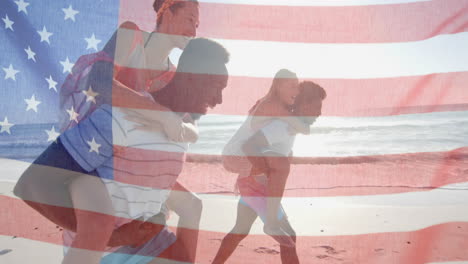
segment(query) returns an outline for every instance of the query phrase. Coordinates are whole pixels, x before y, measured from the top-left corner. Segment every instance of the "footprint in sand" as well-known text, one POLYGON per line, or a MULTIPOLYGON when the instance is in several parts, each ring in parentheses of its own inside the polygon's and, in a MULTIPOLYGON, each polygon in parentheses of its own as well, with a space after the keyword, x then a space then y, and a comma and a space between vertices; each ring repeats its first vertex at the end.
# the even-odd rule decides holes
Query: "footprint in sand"
POLYGON ((343 259, 338 258, 326 255, 317 255, 316 258, 323 259, 328 259, 328 258, 340 261, 343 261, 343 259))
POLYGON ((12 252, 12 250, 10 249, 5 249, 0 251, 0 255, 4 255, 10 252, 12 252))
POLYGON ((378 249, 374 249, 374 252, 380 255, 382 255, 386 252, 383 251, 386 251, 382 248, 376 248, 378 249))
POLYGON ((275 255, 280 253, 279 251, 272 249, 271 249, 264 247, 260 247, 253 250, 257 253, 266 254, 268 254, 275 255))
POLYGON ((346 250, 342 250, 338 251, 334 248, 330 246, 326 245, 321 245, 323 246, 317 246, 312 248, 321 248, 325 249, 327 254, 335 255, 338 254, 346 252, 346 250))

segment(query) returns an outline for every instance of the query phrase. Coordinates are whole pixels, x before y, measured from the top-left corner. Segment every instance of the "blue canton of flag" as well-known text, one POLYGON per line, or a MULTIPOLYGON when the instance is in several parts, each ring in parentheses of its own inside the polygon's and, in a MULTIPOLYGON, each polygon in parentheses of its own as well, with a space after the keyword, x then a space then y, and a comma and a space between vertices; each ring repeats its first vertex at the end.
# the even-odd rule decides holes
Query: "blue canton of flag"
POLYGON ((49 144, 58 137, 59 129, 57 125, 59 117, 59 90, 67 75, 71 73, 73 65, 81 55, 97 52, 103 48, 118 26, 119 0, 100 0, 58 1, 50 0, 38 1, 16 0, 3 0, 0 4, 0 39, 2 44, 0 50, 0 157, 24 160, 32 160, 49 144))

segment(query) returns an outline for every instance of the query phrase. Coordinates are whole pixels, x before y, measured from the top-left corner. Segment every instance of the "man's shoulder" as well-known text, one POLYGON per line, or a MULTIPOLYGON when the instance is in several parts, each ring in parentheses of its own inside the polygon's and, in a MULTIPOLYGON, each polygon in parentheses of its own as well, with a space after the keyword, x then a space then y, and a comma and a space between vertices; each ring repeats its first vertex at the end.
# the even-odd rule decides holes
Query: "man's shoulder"
POLYGON ((275 119, 266 125, 260 130, 270 145, 276 144, 281 142, 288 141, 292 136, 289 131, 289 127, 288 123, 282 120, 275 119))

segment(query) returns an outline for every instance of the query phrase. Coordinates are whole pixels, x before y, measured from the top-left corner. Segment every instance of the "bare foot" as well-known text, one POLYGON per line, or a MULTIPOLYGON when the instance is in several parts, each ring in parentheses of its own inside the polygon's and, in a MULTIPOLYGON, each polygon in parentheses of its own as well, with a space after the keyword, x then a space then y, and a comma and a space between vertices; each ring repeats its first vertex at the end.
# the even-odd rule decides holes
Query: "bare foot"
POLYGON ((133 244, 140 239, 135 237, 135 236, 138 232, 140 228, 140 226, 142 222, 138 220, 133 220, 132 222, 125 224, 121 226, 116 230, 114 230, 108 243, 108 246, 112 247, 119 246, 129 245, 133 244))
POLYGON ((138 247, 144 244, 157 234, 163 229, 163 225, 154 224, 149 222, 143 222, 139 220, 135 220, 120 227, 113 233, 109 242, 108 241, 108 246, 114 247, 117 246, 126 246, 138 247))

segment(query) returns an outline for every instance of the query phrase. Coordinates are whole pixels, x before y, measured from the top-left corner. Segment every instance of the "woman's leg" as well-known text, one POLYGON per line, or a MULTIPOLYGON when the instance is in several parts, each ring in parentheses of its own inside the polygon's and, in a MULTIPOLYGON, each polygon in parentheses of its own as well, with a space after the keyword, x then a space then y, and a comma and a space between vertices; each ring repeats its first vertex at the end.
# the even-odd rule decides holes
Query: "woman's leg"
POLYGON ((82 174, 74 172, 36 164, 32 164, 22 175, 14 189, 14 194, 23 200, 27 204, 49 220, 55 224, 72 231, 76 231, 76 220, 70 195, 67 186, 63 183, 82 174))
POLYGON ((237 215, 236 223, 233 229, 225 236, 215 257, 212 263, 214 264, 223 263, 230 257, 239 244, 248 234, 252 225, 257 217, 256 212, 247 206, 238 202, 237 215))
POLYGON ((23 200, 42 215, 54 223, 68 230, 76 231, 76 221, 71 198, 68 187, 68 183, 86 173, 74 160, 58 139, 57 142, 52 144, 27 168, 18 181, 14 189, 14 194, 23 200))
POLYGON ((73 180, 69 185, 71 197, 74 205, 77 222, 77 228, 76 237, 62 263, 67 264, 84 263, 97 264, 99 263, 103 252, 114 229, 115 224, 115 220, 113 208, 108 192, 100 178, 93 176, 84 175, 73 180))
MULTIPOLYGON (((82 177, 93 177, 86 174, 86 171, 80 167, 67 151, 58 138, 57 143, 51 144, 26 170, 19 179, 14 189, 14 194, 18 197, 22 199, 30 206, 53 223, 71 231, 76 232, 76 218, 73 201, 70 192, 69 184, 75 180, 82 177)), ((140 221, 135 221, 121 227, 112 237, 110 245, 116 246, 136 243, 144 237, 142 236, 134 236, 139 229, 140 221)), ((96 193, 102 194, 107 193, 107 189, 101 181, 96 181, 93 187, 96 193)), ((87 188, 75 188, 75 193, 83 192, 82 194, 74 195, 78 197, 89 195, 87 188)), ((94 170, 90 175, 98 175, 94 170)), ((106 210, 112 209, 112 206, 106 210)))
POLYGON ((177 260, 193 263, 195 262, 200 221, 202 212, 202 203, 201 199, 187 189, 178 182, 176 182, 167 201, 167 206, 179 216, 179 219, 176 233, 177 239, 175 243, 171 246, 172 256, 177 256, 177 260))

